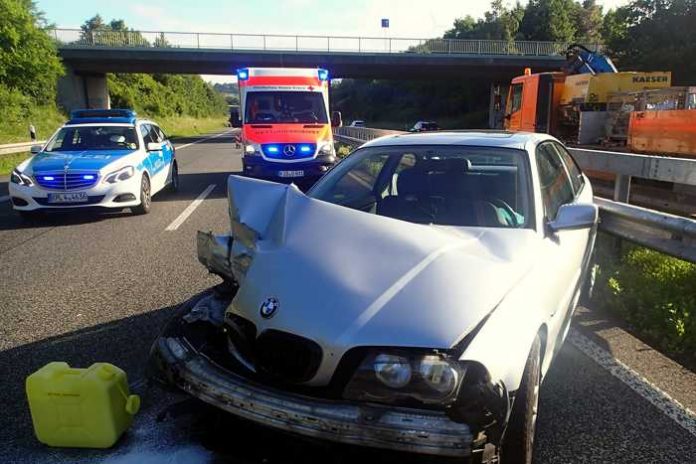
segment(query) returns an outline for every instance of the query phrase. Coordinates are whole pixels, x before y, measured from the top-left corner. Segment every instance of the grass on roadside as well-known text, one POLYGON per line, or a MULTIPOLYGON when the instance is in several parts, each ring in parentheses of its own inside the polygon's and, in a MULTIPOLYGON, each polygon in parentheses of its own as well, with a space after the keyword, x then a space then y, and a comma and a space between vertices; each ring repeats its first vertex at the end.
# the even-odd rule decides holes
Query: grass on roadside
POLYGON ((66 120, 66 116, 62 113, 53 105, 49 105, 42 107, 32 107, 24 108, 20 110, 14 109, 16 114, 11 117, 5 116, 0 127, 0 144, 6 144, 30 141, 29 125, 33 124, 36 130, 38 140, 44 140, 50 137, 66 120))
POLYGON ((225 128, 229 118, 225 116, 206 118, 198 118, 181 116, 179 117, 172 117, 150 118, 160 125, 169 137, 188 137, 200 135, 225 128))
POLYGON ((28 152, 9 154, 0 155, 0 175, 6 175, 10 173, 15 167, 31 155, 28 152))
POLYGON ((668 354, 676 357, 688 365, 696 366, 696 264, 677 259, 664 254, 625 242, 617 253, 613 239, 605 235, 599 235, 596 252, 599 271, 593 302, 601 308, 619 316, 627 322, 633 331, 657 348, 668 354))

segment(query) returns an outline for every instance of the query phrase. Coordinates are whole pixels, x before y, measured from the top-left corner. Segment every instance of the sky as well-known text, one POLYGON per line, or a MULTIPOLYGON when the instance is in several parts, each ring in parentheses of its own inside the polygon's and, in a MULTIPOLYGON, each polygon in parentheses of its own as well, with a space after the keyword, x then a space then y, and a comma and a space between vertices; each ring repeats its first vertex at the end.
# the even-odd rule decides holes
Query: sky
MULTIPOLYGON (((286 34, 376 37, 430 38, 440 36, 451 27, 455 19, 466 16, 481 17, 490 7, 490 0, 262 0, 236 1, 232 0, 37 0, 38 8, 45 12, 48 21, 65 28, 77 28, 87 19, 99 13, 107 22, 113 19, 123 19, 129 27, 137 30, 177 32, 205 32, 263 34, 286 34), (390 26, 386 31, 380 27, 381 18, 389 18, 390 26)), ((596 0, 605 10, 628 3, 629 0, 596 0)), ((229 76, 203 76, 206 80, 214 82, 229 82, 234 80, 229 76)))

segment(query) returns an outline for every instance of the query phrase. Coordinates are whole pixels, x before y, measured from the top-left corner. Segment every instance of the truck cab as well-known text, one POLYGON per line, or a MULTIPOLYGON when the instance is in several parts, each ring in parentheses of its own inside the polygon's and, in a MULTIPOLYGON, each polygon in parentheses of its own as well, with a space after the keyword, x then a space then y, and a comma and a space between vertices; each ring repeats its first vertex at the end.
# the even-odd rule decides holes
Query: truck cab
POLYGON ((532 74, 528 67, 522 76, 515 77, 511 83, 506 105, 504 128, 508 130, 547 133, 555 133, 557 122, 557 110, 560 99, 565 75, 561 72, 549 72, 532 74))
POLYGON ((245 175, 276 180, 286 180, 315 179, 323 175, 336 161, 331 126, 340 124, 340 115, 336 114, 329 118, 329 72, 324 69, 275 68, 245 68, 237 71, 240 100, 240 121, 241 131, 240 140, 244 146, 243 171, 245 175))

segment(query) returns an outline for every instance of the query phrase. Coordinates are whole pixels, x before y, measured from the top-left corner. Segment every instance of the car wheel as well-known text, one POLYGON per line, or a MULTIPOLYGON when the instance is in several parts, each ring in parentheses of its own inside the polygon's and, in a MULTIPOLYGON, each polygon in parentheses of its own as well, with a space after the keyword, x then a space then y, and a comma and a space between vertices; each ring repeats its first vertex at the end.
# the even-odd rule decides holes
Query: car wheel
POLYGON ((172 167, 171 180, 170 184, 169 185, 169 190, 170 192, 174 192, 178 191, 179 187, 179 180, 178 167, 177 163, 173 163, 172 167))
POLYGON ((507 464, 531 464, 539 398, 539 392, 541 376, 541 338, 537 335, 534 341, 528 357, 523 375, 522 382, 515 398, 512 413, 502 443, 502 463, 507 464))
POLYGON ((146 174, 143 174, 141 182, 140 201, 142 202, 137 206, 132 208, 132 212, 136 214, 146 214, 150 212, 151 206, 151 186, 149 178, 146 174))

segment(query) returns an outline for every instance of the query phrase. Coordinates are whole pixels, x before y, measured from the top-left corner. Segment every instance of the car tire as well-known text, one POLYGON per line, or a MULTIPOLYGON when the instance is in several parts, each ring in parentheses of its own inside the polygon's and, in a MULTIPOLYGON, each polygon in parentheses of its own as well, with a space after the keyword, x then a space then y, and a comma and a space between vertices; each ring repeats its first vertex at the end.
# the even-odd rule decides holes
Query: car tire
POLYGON ((32 211, 20 210, 16 210, 22 221, 27 222, 34 222, 40 219, 41 213, 40 211, 32 211))
POLYGON ((170 192, 174 192, 178 191, 179 187, 179 179, 178 166, 176 162, 174 162, 172 166, 171 180, 168 189, 170 192))
POLYGON ((503 464, 531 464, 539 398, 539 392, 541 377, 541 340, 538 334, 534 340, 526 363, 520 387, 516 395, 511 415, 502 441, 501 460, 503 464))
POLYGON ((150 180, 147 174, 143 174, 141 181, 140 198, 140 204, 137 206, 131 208, 132 212, 140 215, 149 213, 151 208, 151 185, 150 180))

